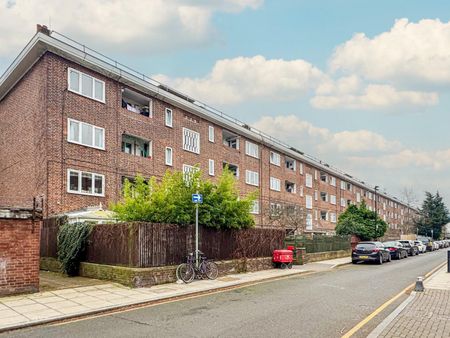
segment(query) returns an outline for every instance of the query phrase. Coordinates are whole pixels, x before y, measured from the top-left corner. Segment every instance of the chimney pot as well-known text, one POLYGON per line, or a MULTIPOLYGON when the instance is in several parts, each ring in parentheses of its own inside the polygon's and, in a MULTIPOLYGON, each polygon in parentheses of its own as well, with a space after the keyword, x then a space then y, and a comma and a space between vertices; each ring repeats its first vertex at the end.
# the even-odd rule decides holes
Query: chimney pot
POLYGON ((36 26, 37 32, 40 32, 49 36, 50 36, 50 31, 46 25, 43 25, 37 24, 37 28, 36 26))

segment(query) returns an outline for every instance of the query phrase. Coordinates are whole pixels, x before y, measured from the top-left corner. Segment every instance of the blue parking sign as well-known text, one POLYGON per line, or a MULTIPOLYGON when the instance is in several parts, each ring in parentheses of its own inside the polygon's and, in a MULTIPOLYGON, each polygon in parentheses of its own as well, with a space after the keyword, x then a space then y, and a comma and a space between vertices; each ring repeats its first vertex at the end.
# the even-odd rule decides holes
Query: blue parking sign
POLYGON ((192 202, 195 203, 201 203, 203 202, 203 198, 202 194, 192 194, 192 202))

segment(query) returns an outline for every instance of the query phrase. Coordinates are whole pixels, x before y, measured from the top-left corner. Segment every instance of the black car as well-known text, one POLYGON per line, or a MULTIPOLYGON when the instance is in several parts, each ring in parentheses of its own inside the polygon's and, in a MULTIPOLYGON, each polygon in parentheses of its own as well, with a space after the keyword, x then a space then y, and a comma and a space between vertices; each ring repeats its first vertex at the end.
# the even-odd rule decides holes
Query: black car
POLYGON ((376 262, 377 264, 381 264, 384 262, 391 262, 391 256, 390 251, 385 248, 381 242, 372 241, 370 242, 359 242, 356 247, 352 251, 352 263, 355 264, 359 262, 376 262))
POLYGON ((403 247, 402 243, 398 241, 390 241, 386 242, 383 242, 384 247, 389 250, 392 258, 395 259, 401 259, 406 258, 408 257, 408 253, 407 249, 403 247))
POLYGON ((418 247, 414 244, 414 241, 408 240, 399 240, 399 241, 408 251, 408 255, 413 256, 418 255, 419 253, 418 247))

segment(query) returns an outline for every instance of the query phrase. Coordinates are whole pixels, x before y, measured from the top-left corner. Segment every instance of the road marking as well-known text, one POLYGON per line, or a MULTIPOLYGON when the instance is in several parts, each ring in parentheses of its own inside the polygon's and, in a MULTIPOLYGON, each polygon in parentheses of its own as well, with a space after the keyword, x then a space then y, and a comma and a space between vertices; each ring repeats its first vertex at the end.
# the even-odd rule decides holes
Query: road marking
MULTIPOLYGON (((344 335, 340 338, 348 338, 355 334, 359 330, 387 307, 400 297, 415 286, 415 283, 412 283, 392 298, 384 303, 350 330, 344 335)), ((448 262, 444 262, 440 264, 435 268, 429 272, 424 276, 424 279, 428 278, 432 274, 444 266, 448 262)))
POLYGON ((321 271, 310 271, 308 272, 282 276, 275 278, 238 285, 225 287, 217 290, 208 290, 202 293, 189 296, 178 296, 173 299, 169 299, 158 301, 154 301, 149 304, 141 304, 130 305, 129 307, 115 310, 113 309, 94 315, 90 315, 88 314, 80 318, 69 319, 56 322, 52 324, 47 324, 50 326, 60 326, 72 323, 108 316, 132 311, 140 309, 148 308, 160 305, 167 304, 180 301, 188 300, 221 293, 252 286, 265 283, 296 277, 301 277, 307 276, 313 274, 319 273, 321 271))

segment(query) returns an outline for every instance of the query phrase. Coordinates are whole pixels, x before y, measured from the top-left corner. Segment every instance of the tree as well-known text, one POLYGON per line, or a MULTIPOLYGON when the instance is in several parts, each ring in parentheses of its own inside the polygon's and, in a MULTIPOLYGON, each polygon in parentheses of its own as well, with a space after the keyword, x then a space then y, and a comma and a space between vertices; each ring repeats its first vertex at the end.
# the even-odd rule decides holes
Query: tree
POLYGON ((403 234, 409 234, 416 233, 417 229, 417 215, 415 212, 411 212, 410 208, 416 208, 418 205, 418 199, 412 187, 404 187, 401 192, 402 198, 406 203, 408 207, 404 215, 404 219, 403 223, 400 227, 403 234))
POLYGON ((195 222, 195 205, 191 200, 192 194, 197 192, 203 195, 203 203, 199 205, 199 225, 219 229, 233 228, 238 229, 252 227, 255 222, 250 212, 253 202, 257 196, 257 192, 250 194, 243 198, 239 196, 235 178, 229 170, 225 170, 215 183, 201 179, 202 175, 201 170, 194 170, 188 174, 176 171, 167 171, 161 181, 157 181, 154 177, 147 181, 142 176, 138 175, 133 183, 126 180, 124 186, 122 199, 117 204, 112 204, 111 209, 117 213, 119 219, 125 221, 143 221, 175 224, 186 226, 195 222))
POLYGON ((387 230, 388 226, 386 222, 381 219, 375 212, 368 209, 364 200, 363 200, 359 207, 356 205, 351 205, 339 216, 336 228, 336 233, 340 235, 356 235, 362 240, 372 240, 383 236, 387 230))
POLYGON ((274 203, 270 205, 270 207, 265 209, 264 216, 265 223, 273 227, 289 230, 289 234, 288 232, 287 235, 292 235, 303 234, 306 227, 306 215, 305 210, 302 206, 294 204, 282 204, 274 203))
POLYGON ((432 235, 435 240, 441 237, 442 229, 446 224, 450 222, 449 212, 446 206, 443 201, 443 199, 438 192, 434 195, 427 191, 425 194, 426 195, 421 207, 419 210, 419 217, 416 223, 418 230, 419 234, 427 236, 431 236, 432 235))

